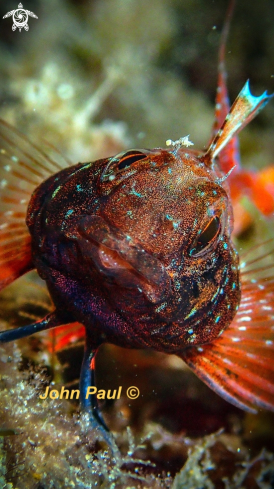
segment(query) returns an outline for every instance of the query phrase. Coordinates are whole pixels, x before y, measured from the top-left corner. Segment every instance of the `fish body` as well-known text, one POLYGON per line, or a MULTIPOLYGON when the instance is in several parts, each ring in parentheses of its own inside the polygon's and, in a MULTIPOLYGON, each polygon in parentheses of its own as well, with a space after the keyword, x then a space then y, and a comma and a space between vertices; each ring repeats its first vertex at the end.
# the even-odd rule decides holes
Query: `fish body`
POLYGON ((247 256, 244 264, 239 265, 239 258, 232 241, 233 219, 229 179, 234 170, 240 174, 237 141, 237 134, 271 98, 265 91, 260 97, 252 96, 247 82, 230 109, 228 103, 222 50, 221 49, 217 99, 212 139, 205 153, 189 150, 190 141, 186 137, 170 143, 167 148, 129 150, 106 159, 71 166, 54 150, 43 152, 5 122, 0 121, 0 289, 34 267, 46 282, 56 310, 36 323, 13 330, 0 332, 0 342, 6 342, 54 327, 79 322, 85 327, 86 343, 80 382, 82 407, 106 430, 93 398, 90 405, 84 395, 88 385, 93 385, 96 352, 102 343, 107 342, 130 348, 149 348, 168 353, 176 353, 188 363, 198 376, 220 395, 237 406, 253 412, 258 407, 274 410, 274 369, 271 360, 274 348, 274 291, 273 260, 266 264, 273 251, 271 242, 254 260, 247 256))
POLYGON ((94 343, 109 341, 129 347, 148 347, 171 353, 181 350, 183 346, 206 343, 217 337, 233 319, 240 300, 238 257, 230 238, 231 234, 232 211, 227 194, 221 184, 215 170, 207 167, 196 154, 179 147, 172 150, 133 151, 91 164, 80 164, 52 176, 35 191, 28 209, 27 222, 32 238, 32 263, 48 285, 58 316, 63 317, 63 309, 72 318, 90 328, 94 336, 94 343), (123 161, 129 165, 120 169, 123 161), (94 318, 98 327, 95 335, 94 318))

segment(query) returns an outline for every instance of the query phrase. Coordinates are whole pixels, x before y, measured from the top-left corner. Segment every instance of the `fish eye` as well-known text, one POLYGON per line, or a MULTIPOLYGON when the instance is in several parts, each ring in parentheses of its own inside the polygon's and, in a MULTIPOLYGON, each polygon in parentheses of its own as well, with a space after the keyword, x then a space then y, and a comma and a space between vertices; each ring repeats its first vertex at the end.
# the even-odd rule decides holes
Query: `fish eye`
POLYGON ((130 172, 135 173, 138 171, 138 168, 134 168, 128 172, 123 170, 129 169, 134 163, 147 159, 148 155, 151 152, 146 149, 144 153, 142 150, 135 150, 137 149, 124 152, 109 158, 108 163, 102 173, 100 179, 102 183, 111 182, 115 180, 114 184, 120 183, 122 179, 126 178, 130 172))
POLYGON ((220 232, 221 226, 220 218, 217 216, 212 216, 208 223, 207 223, 203 229, 198 235, 190 251, 190 256, 201 256, 204 252, 208 251, 215 242, 220 232))
POLYGON ((127 168, 133 164, 143 159, 147 158, 147 155, 139 151, 128 151, 121 157, 118 164, 117 169, 120 170, 127 168))

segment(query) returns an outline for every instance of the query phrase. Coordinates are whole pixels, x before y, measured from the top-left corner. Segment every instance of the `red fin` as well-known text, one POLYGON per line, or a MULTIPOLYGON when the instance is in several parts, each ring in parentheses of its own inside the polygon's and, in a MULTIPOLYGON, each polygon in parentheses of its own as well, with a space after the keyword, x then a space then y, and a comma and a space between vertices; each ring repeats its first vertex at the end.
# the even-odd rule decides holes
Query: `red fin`
POLYGON ((268 102, 274 95, 268 95, 266 91, 260 96, 256 97, 251 94, 249 87, 248 80, 229 110, 229 101, 226 83, 226 74, 224 62, 225 56, 225 48, 230 22, 234 7, 235 1, 231 0, 229 5, 223 30, 219 53, 218 78, 218 82, 215 111, 215 122, 213 128, 213 137, 205 155, 202 158, 207 165, 211 166, 214 159, 219 155, 219 168, 226 174, 231 171, 234 167, 238 168, 240 164, 237 135, 258 113, 268 102))
POLYGON ((218 155, 237 134, 249 123, 268 102, 274 95, 268 95, 266 91, 261 95, 257 97, 252 95, 249 88, 249 84, 248 80, 234 102, 221 127, 211 143, 205 155, 203 156, 203 160, 211 166, 213 161, 218 155))
POLYGON ((212 343, 198 347, 193 347, 188 349, 180 355, 201 379, 216 392, 225 399, 238 407, 255 413, 257 408, 262 408, 274 411, 274 366, 273 362, 274 352, 274 286, 273 239, 267 243, 251 250, 245 257, 249 260, 242 264, 242 297, 239 309, 231 325, 212 343))
POLYGON ((50 341, 48 338, 46 342, 50 352, 57 352, 66 348, 75 343, 81 339, 85 338, 85 328, 82 324, 78 323, 70 323, 64 326, 60 326, 57 330, 51 330, 49 333, 50 341))
MULTIPOLYGON (((222 125, 230 109, 230 104, 229 100, 226 80, 227 76, 225 68, 225 51, 231 18, 232 17, 235 4, 235 0, 232 0, 229 4, 225 22, 222 33, 219 52, 218 75, 218 81, 217 92, 215 102, 215 120, 213 128, 213 140, 222 125)), ((222 172, 226 174, 234 167, 238 168, 240 164, 238 137, 234 136, 227 144, 224 149, 220 152, 219 157, 218 165, 222 172)))
POLYGON ((5 122, 0 120, 0 290, 26 272, 32 270, 30 236, 25 222, 28 204, 33 191, 41 182, 52 174, 68 166, 68 162, 60 157, 59 153, 50 148, 50 152, 44 153, 29 142, 26 138, 5 122))
POLYGON ((249 195, 259 210, 265 215, 270 217, 274 211, 274 164, 261 170, 256 174, 253 180, 253 186, 249 186, 249 195))

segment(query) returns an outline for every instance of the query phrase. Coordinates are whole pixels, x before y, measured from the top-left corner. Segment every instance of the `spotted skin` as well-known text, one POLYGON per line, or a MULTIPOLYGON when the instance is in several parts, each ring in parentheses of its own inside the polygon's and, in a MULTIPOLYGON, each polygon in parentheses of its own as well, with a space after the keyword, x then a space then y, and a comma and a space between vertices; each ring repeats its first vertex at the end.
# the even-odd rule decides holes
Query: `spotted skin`
POLYGON ((240 300, 238 257, 230 239, 231 210, 226 192, 217 181, 218 177, 214 169, 208 169, 195 153, 180 150, 159 150, 142 152, 142 159, 121 170, 117 169, 121 158, 113 158, 70 168, 44 182, 35 192, 29 205, 27 221, 32 238, 33 262, 42 278, 46 280, 58 313, 62 317, 62 309, 68 310, 72 320, 82 322, 86 327, 92 329, 95 315, 100 325, 100 332, 93 341, 96 348, 96 342, 110 341, 129 347, 150 347, 167 352, 176 352, 186 345, 206 343, 217 337, 231 321, 234 316, 240 300), (192 256, 193 243, 213 216, 218 216, 220 228, 216 237, 201 255, 192 256), (107 316, 101 319, 104 310, 108 311, 107 316), (70 300, 72 287, 74 300, 70 300))

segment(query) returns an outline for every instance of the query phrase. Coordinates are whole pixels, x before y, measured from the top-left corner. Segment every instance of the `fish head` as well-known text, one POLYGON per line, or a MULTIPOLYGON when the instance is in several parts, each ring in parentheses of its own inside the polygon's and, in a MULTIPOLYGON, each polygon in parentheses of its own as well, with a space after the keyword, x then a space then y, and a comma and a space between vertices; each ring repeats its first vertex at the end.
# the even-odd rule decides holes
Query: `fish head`
POLYGON ((231 241, 232 221, 232 211, 228 196, 217 173, 200 159, 198 153, 179 148, 172 150, 159 149, 130 151, 110 158, 102 171, 96 188, 101 201, 99 212, 95 215, 83 217, 78 225, 80 235, 79 242, 85 256, 91 257, 109 294, 109 300, 125 319, 136 327, 140 334, 146 335, 154 348, 166 351, 175 351, 187 345, 206 343, 217 337, 231 321, 234 316, 240 300, 238 268, 238 257, 231 241))

